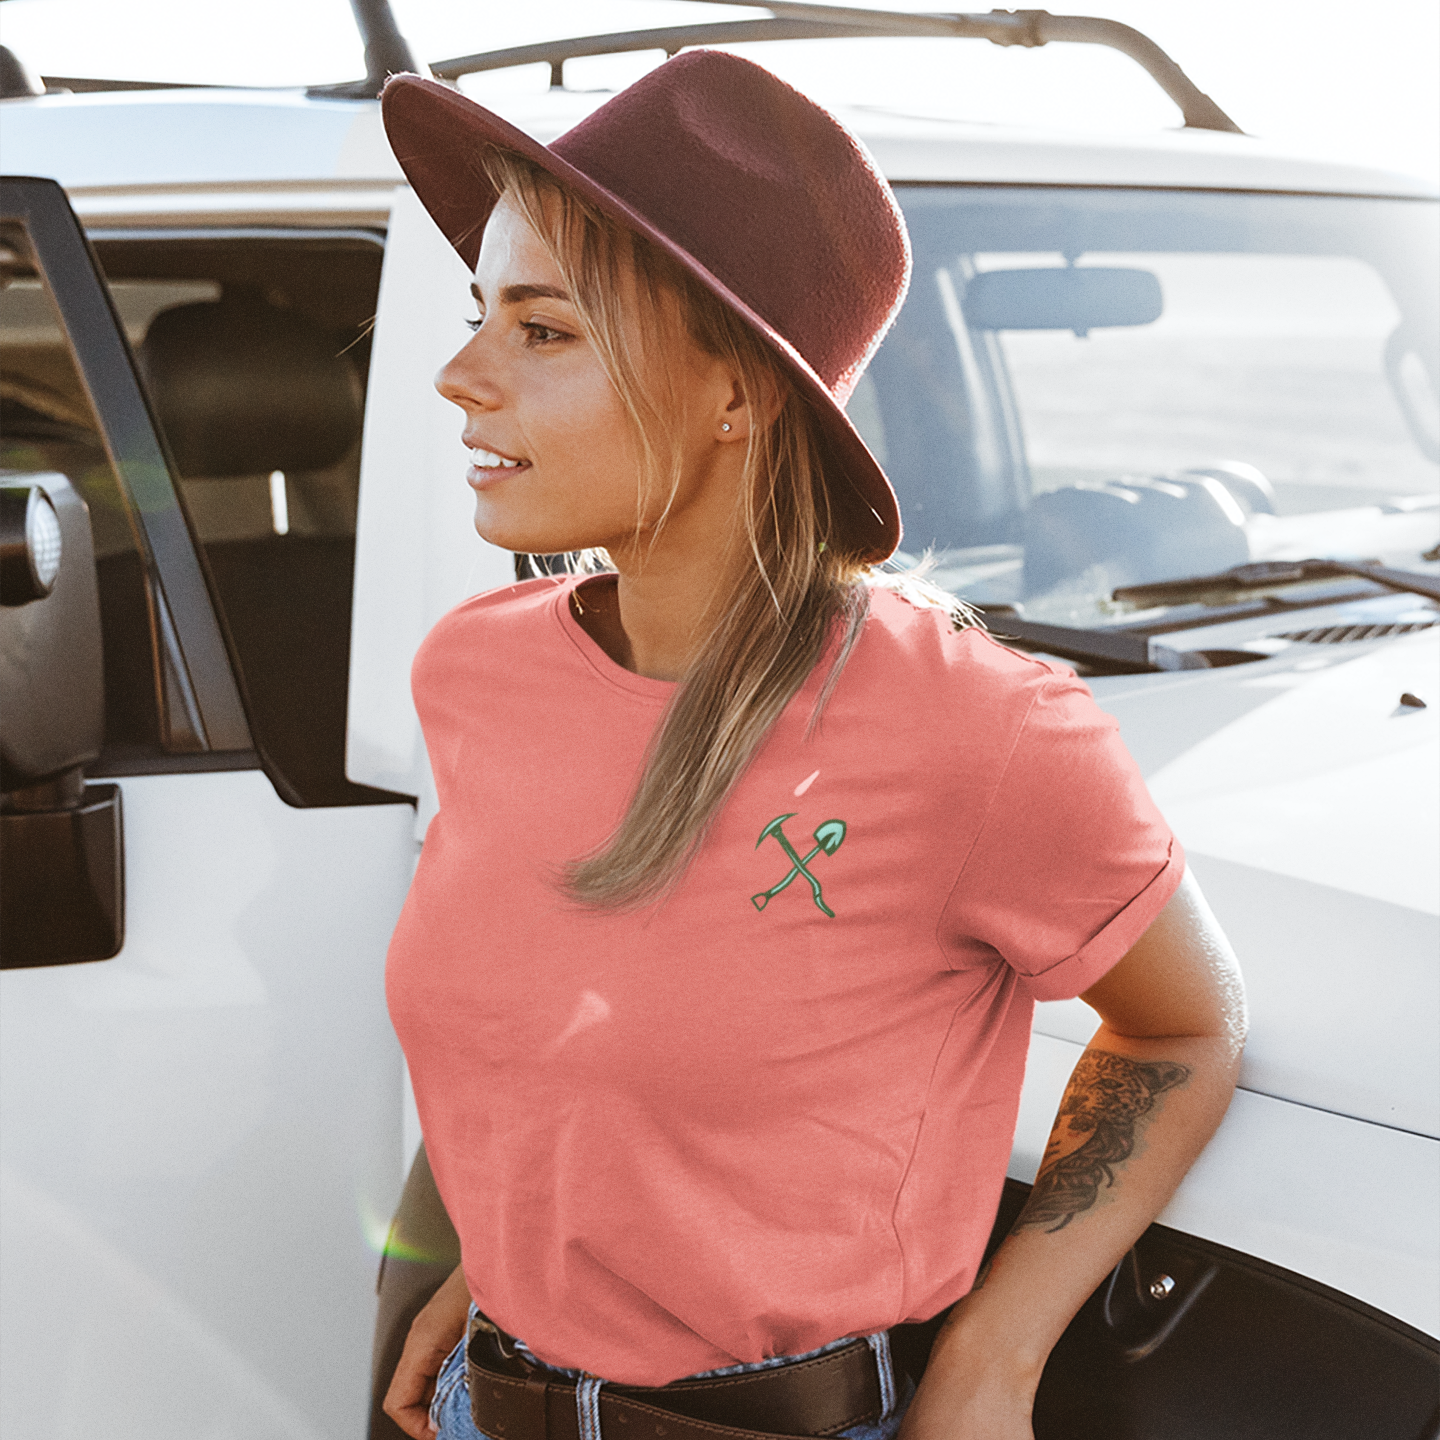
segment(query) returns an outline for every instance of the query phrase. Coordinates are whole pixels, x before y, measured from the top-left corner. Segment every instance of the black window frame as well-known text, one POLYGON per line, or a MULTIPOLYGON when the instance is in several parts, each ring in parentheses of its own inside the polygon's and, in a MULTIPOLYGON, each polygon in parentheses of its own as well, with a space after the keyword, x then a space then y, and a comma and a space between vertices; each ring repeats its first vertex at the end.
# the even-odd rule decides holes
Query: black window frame
POLYGON ((135 539, 147 586, 154 651, 157 657, 163 753, 144 763, 143 773, 264 768, 284 799, 284 782, 273 773, 253 741, 233 646, 215 602, 213 584, 130 348, 95 255, 61 185, 48 177, 5 177, 0 183, 0 226, 21 235, 51 297, 97 421, 135 539))

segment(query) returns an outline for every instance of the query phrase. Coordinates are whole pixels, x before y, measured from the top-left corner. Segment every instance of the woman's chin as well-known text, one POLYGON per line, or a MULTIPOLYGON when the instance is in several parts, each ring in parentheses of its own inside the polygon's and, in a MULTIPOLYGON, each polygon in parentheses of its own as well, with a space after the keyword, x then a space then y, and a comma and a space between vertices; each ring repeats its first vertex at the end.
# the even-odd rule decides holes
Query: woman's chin
POLYGON ((575 542, 570 532, 547 532, 542 529, 508 522, 497 516, 481 501, 476 508, 474 527, 481 539, 494 546, 520 554, 558 554, 585 548, 588 542, 575 542))
POLYGON ((489 544, 520 554, 561 554, 592 548, 602 548, 626 532, 623 523, 595 523, 576 523, 576 517, 516 514, 514 508, 502 506, 482 492, 477 494, 474 515, 474 527, 478 535, 489 544))
POLYGON ((474 527, 477 534, 489 544, 518 553, 549 553, 534 551, 528 542, 534 538, 536 527, 518 523, 513 515, 507 515, 503 507, 497 506, 482 491, 475 496, 474 527))

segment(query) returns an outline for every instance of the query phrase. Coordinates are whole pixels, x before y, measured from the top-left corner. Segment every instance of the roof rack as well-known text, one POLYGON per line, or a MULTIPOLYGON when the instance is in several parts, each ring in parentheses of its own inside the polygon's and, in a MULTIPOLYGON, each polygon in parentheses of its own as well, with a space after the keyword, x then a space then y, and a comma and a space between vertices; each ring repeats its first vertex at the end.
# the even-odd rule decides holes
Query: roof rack
MULTIPOLYGON (((660 49, 670 57, 689 47, 794 39, 906 37, 978 38, 1002 46, 1038 47, 1054 42, 1098 44, 1121 52, 1143 67, 1179 108, 1186 128, 1243 133, 1221 108, 1197 87, 1159 46, 1129 25, 1098 17, 1053 15, 1043 10, 993 10, 987 13, 908 13, 776 0, 766 5, 770 18, 703 23, 570 38, 455 57, 429 65, 429 73, 452 82, 468 74, 535 63, 548 63, 553 88, 563 88, 565 61, 574 58, 660 49)), ((426 73, 395 24, 388 0, 349 0, 365 44, 367 74, 363 80, 308 89, 312 97, 375 99, 389 74, 407 70, 426 73)), ((174 82, 123 81, 45 76, 44 85, 51 90, 94 91, 182 88, 174 82)), ((5 69, 3 94, 33 94, 16 64, 5 69)), ((711 0, 716 3, 754 7, 753 0, 711 0)))
MULTIPOLYGON (((869 10, 816 4, 774 3, 765 5, 773 18, 701 23, 565 39, 466 55, 431 63, 430 70, 435 77, 453 81, 468 74, 534 63, 549 63, 552 88, 563 87, 563 65, 571 58, 659 49, 672 56, 687 47, 796 39, 930 36, 984 39, 1001 46, 1039 47, 1052 42, 1096 44, 1119 51, 1143 67, 1179 108, 1186 128, 1244 133, 1153 40, 1126 24, 1098 17, 1053 15, 1043 10, 929 14, 869 10)), ((749 5, 752 0, 718 0, 718 3, 749 5)))

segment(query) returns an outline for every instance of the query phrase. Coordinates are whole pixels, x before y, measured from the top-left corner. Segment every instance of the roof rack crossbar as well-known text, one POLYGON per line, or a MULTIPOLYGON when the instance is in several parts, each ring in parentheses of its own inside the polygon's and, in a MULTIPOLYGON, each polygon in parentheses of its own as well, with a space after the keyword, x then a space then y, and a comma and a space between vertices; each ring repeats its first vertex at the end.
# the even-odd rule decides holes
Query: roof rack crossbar
POLYGON ((431 71, 435 77, 452 81, 469 74, 529 64, 548 63, 552 68, 552 84, 555 71, 569 59, 659 49, 672 56, 689 47, 793 39, 834 38, 894 34, 893 28, 860 24, 780 19, 761 19, 664 27, 548 41, 463 56, 431 63, 431 71))
MULTIPOLYGON (((664 27, 552 41, 450 58, 430 65, 434 76, 453 81, 467 74, 533 63, 550 64, 552 85, 563 83, 563 65, 567 59, 657 49, 672 55, 687 47, 791 39, 928 36, 985 39, 997 45, 1035 47, 1054 42, 1097 44, 1119 51, 1142 66, 1180 109, 1186 128, 1241 133, 1239 126, 1188 78, 1180 67, 1146 35, 1120 22, 1097 17, 1053 15, 1044 10, 992 11, 988 13, 912 13, 856 9, 844 6, 776 3, 767 6, 773 18, 664 27)), ((751 0, 718 0, 726 4, 748 4, 751 0)))
POLYGON ((331 98, 377 99, 389 75, 396 73, 430 73, 424 65, 418 62, 408 42, 398 28, 388 0, 350 0, 350 6, 364 45, 366 74, 363 80, 328 86, 312 86, 306 91, 308 95, 331 98))
MULTIPOLYGON (((1053 42, 1098 44, 1121 52, 1143 67, 1180 109, 1186 128, 1244 133, 1209 96, 1200 91, 1169 56, 1144 34, 1120 22, 1096 17, 1055 15, 1043 10, 993 10, 987 13, 918 13, 882 11, 775 0, 769 18, 693 24, 571 38, 460 56, 432 64, 427 71, 450 82, 468 74, 534 63, 548 64, 552 88, 562 88, 567 59, 659 49, 671 56, 688 47, 793 39, 924 36, 985 39, 1000 46, 1038 47, 1053 42)), ((426 73, 395 24, 388 0, 349 0, 365 44, 367 74, 364 80, 308 89, 307 94, 337 98, 375 99, 389 74, 404 71, 426 73)), ((181 82, 123 81, 46 76, 48 88, 81 91, 192 88, 181 82)), ((716 3, 753 7, 753 0, 711 0, 716 3)))

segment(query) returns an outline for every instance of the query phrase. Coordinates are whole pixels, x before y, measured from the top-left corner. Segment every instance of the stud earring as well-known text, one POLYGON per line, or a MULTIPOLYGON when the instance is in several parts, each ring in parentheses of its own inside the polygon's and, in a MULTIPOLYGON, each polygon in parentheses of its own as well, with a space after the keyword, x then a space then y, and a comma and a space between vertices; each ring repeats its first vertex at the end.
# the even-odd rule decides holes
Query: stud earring
POLYGON ((721 428, 723 432, 730 432, 732 426, 727 422, 722 422, 721 428))

